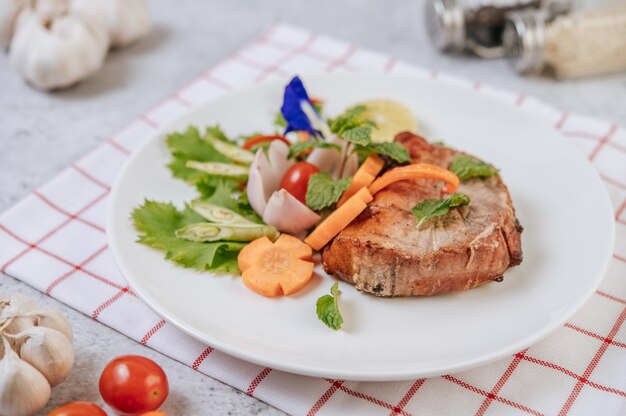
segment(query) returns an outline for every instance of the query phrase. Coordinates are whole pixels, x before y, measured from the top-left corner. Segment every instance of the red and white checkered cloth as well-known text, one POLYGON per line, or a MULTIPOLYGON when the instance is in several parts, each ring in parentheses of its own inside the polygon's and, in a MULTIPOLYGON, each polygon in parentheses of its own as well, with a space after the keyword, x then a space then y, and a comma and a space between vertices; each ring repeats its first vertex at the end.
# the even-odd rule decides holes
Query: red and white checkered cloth
POLYGON ((322 415, 351 414, 365 415, 452 414, 614 415, 626 410, 626 228, 626 131, 606 122, 560 112, 530 97, 494 89, 480 83, 461 80, 430 70, 417 68, 385 55, 289 26, 277 25, 270 28, 250 45, 209 70, 155 107, 48 183, 34 192, 0 217, 0 269, 5 272, 132 338, 204 373, 292 414, 322 415), (600 288, 579 313, 547 339, 515 355, 486 366, 452 375, 411 381, 375 383, 320 379, 294 375, 254 365, 226 355, 193 339, 162 320, 136 298, 115 266, 105 237, 107 200, 115 176, 133 150, 157 128, 196 106, 241 87, 274 78, 281 79, 299 72, 327 72, 375 71, 391 73, 408 73, 437 82, 444 79, 502 100, 503 104, 536 114, 578 145, 601 174, 616 209, 617 241, 610 269, 600 288))

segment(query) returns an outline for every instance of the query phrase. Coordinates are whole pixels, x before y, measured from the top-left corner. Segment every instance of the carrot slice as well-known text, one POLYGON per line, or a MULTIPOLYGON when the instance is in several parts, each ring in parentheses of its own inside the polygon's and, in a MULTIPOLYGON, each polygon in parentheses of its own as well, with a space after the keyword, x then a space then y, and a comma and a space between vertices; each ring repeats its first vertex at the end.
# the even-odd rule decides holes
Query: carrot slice
POLYGON ((314 249, 319 250, 323 247, 341 231, 351 223, 360 213, 364 211, 368 204, 373 198, 367 188, 361 188, 357 193, 350 198, 339 208, 338 208, 323 221, 304 241, 314 249))
POLYGON ((312 256, 312 251, 311 247, 304 243, 299 238, 286 234, 281 234, 274 244, 274 246, 280 248, 293 254, 297 258, 304 260, 310 260, 312 256))
POLYGON ((238 262, 242 275, 243 283, 252 290, 264 296, 273 297, 295 293, 304 287, 312 277, 314 264, 307 260, 311 259, 312 252, 311 248, 295 237, 283 233, 274 244, 266 236, 255 240, 243 248, 238 255, 238 262))
POLYGON ((392 183, 403 180, 420 179, 432 179, 446 182, 447 188, 451 193, 458 189, 460 182, 458 177, 450 171, 441 167, 434 165, 422 163, 408 165, 395 168, 389 171, 373 182, 369 187, 370 194, 374 195, 392 183))
POLYGON ((271 135, 265 136, 261 135, 259 136, 255 136, 249 139, 243 144, 242 148, 246 150, 251 150, 255 146, 266 142, 270 142, 274 140, 279 140, 283 142, 288 145, 292 144, 284 137, 279 135, 271 135))
POLYGON ((345 203, 349 198, 358 192, 361 188, 369 186, 373 182, 384 166, 384 161, 376 155, 370 155, 364 162, 354 175, 349 187, 344 193, 337 203, 337 207, 339 207, 345 203))

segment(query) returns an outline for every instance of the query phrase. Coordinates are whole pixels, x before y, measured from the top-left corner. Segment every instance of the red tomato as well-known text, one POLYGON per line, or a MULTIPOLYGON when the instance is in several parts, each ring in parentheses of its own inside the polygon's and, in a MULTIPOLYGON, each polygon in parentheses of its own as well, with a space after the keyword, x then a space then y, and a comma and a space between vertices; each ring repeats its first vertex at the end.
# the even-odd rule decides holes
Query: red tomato
POLYGON ((127 355, 115 358, 104 368, 99 381, 100 394, 106 403, 117 412, 124 415, 134 415, 158 409, 165 400, 169 391, 167 377, 159 365, 147 358, 141 356, 127 355))
POLYGON ((68 403, 61 406, 49 413, 48 416, 108 416, 100 407, 95 404, 88 402, 71 402, 73 403, 68 403))
POLYGON ((283 142, 288 145, 290 145, 290 142, 282 136, 278 135, 272 135, 268 136, 256 136, 251 138, 246 141, 242 147, 243 149, 248 150, 252 149, 253 147, 257 145, 265 142, 269 142, 275 140, 279 140, 283 142))
POLYGON ((309 180, 311 176, 320 171, 314 164, 302 161, 294 164, 287 170, 282 179, 279 188, 284 189, 296 198, 304 204, 309 180))

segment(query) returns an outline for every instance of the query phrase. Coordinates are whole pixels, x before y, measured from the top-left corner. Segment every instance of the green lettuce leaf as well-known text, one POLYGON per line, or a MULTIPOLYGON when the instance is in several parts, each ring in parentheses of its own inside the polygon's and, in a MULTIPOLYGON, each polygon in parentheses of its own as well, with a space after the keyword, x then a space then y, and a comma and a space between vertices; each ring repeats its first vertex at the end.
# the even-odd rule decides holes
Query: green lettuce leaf
POLYGON ((181 211, 170 203, 163 203, 147 200, 141 205, 132 212, 132 218, 135 226, 139 233, 139 242, 145 245, 165 252, 165 258, 185 267, 203 271, 207 270, 234 273, 239 273, 237 261, 237 254, 247 243, 242 243, 221 241, 208 243, 189 241, 177 238, 175 234, 176 230, 191 224, 206 221, 187 206, 181 211))
POLYGON ((338 306, 338 298, 341 293, 338 288, 338 282, 335 282, 331 288, 330 293, 319 298, 316 303, 316 312, 319 319, 330 328, 336 330, 340 329, 344 321, 338 306))
POLYGON ((305 200, 306 198, 306 205, 313 210, 318 211, 322 210, 336 203, 340 198, 343 193, 349 186, 351 181, 351 177, 338 180, 333 180, 330 174, 326 172, 320 172, 311 176, 309 180, 305 200))
MULTIPOLYGON (((190 183, 195 184, 204 180, 211 176, 206 173, 186 167, 187 161, 192 160, 203 162, 219 162, 228 163, 232 161, 219 152, 209 143, 201 139, 198 129, 194 127, 190 127, 184 132, 178 132, 167 135, 166 142, 172 154, 172 161, 168 166, 174 176, 190 183)), ((213 131, 214 137, 222 139, 220 134, 221 130, 217 130, 213 131)))
POLYGON ((448 198, 441 200, 435 200, 433 199, 425 200, 416 205, 412 210, 413 214, 417 221, 416 228, 418 228, 430 219, 447 214, 451 208, 469 204, 470 200, 467 195, 460 193, 455 193, 448 198))

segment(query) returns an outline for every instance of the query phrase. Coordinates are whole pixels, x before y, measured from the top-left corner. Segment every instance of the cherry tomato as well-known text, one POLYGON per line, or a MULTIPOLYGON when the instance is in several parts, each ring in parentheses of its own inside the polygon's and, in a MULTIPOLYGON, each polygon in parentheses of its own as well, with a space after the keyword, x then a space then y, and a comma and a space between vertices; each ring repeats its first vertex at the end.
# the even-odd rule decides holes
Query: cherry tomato
POLYGON ((48 414, 48 416, 108 416, 100 407, 93 403, 81 401, 79 402, 73 402, 65 404, 59 407, 48 414))
POLYGON ((269 142, 275 140, 279 140, 283 142, 288 145, 290 145, 290 143, 287 139, 282 136, 278 135, 271 135, 267 136, 256 136, 251 138, 246 141, 242 147, 243 149, 248 150, 252 149, 255 146, 265 142, 269 142))
POLYGON ((108 405, 122 415, 134 415, 158 409, 165 400, 169 391, 168 381, 164 372, 154 361, 141 356, 127 355, 115 358, 104 368, 99 381, 99 388, 101 396, 108 405))
POLYGON ((284 189, 300 201, 300 202, 305 203, 305 199, 309 180, 312 175, 321 171, 314 164, 302 161, 294 164, 287 170, 282 179, 280 184, 280 188, 284 189))

